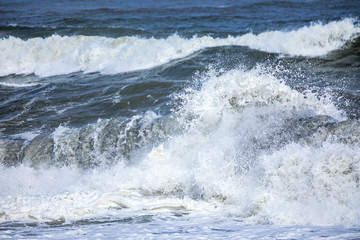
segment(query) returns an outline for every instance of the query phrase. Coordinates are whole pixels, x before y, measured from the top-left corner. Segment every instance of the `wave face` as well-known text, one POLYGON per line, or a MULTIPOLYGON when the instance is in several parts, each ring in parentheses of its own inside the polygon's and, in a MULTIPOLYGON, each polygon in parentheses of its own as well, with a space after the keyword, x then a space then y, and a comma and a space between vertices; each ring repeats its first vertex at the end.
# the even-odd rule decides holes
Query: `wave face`
POLYGON ((253 224, 306 225, 358 225, 360 220, 359 192, 360 162, 360 121, 350 120, 333 103, 331 95, 319 95, 310 91, 300 92, 289 87, 280 79, 268 73, 261 66, 250 70, 236 69, 224 72, 210 71, 198 79, 200 86, 189 87, 182 93, 174 95, 177 105, 170 116, 161 116, 151 111, 125 119, 116 118, 105 120, 79 128, 60 126, 52 134, 39 136, 26 140, 17 140, 2 142, 2 162, 15 167, 1 167, 0 221, 30 221, 67 223, 84 219, 110 218, 121 219, 125 216, 155 214, 167 210, 185 213, 194 211, 210 213, 220 216, 229 215, 241 217, 242 221, 253 224), (12 182, 5 181, 11 177, 12 182))
POLYGON ((86 73, 97 72, 104 74, 113 74, 152 68, 169 62, 175 59, 180 59, 206 48, 222 46, 243 46, 270 53, 275 53, 285 56, 294 56, 317 57, 325 55, 332 51, 340 49, 347 43, 360 34, 360 27, 355 23, 356 19, 347 19, 331 22, 326 24, 316 23, 291 31, 270 31, 257 34, 250 33, 239 36, 230 36, 226 38, 214 38, 209 36, 186 38, 175 35, 159 39, 154 38, 124 37, 114 38, 95 36, 63 36, 55 35, 45 38, 33 38, 25 40, 14 37, 3 38, 0 42, 0 49, 2 53, 0 57, 0 76, 6 76, 12 74, 34 74, 43 77, 65 74, 81 71, 86 73))

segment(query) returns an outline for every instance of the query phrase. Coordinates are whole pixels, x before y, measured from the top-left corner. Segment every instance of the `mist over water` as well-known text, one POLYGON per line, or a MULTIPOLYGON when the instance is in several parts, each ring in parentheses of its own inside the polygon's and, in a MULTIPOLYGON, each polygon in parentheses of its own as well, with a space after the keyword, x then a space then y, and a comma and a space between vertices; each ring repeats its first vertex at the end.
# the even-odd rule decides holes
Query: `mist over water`
POLYGON ((281 2, 203 3, 144 3, 141 8, 130 3, 118 2, 103 5, 95 1, 87 4, 72 2, 65 7, 60 2, 52 6, 40 2, 38 9, 26 1, 1 2, 0 31, 0 236, 20 238, 80 238, 213 238, 255 239, 260 238, 316 238, 320 236, 350 239, 359 237, 360 205, 359 37, 360 31, 356 1, 330 3, 289 1, 281 2))

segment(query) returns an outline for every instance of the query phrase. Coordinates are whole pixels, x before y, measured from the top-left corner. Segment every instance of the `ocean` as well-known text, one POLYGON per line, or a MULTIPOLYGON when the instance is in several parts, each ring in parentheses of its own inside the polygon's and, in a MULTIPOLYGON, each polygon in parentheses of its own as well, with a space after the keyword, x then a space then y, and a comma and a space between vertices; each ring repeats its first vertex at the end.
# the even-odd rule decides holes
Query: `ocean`
POLYGON ((5 0, 0 2, 0 238, 23 239, 360 239, 360 0, 208 0, 189 1, 137 0, 53 0, 5 0))

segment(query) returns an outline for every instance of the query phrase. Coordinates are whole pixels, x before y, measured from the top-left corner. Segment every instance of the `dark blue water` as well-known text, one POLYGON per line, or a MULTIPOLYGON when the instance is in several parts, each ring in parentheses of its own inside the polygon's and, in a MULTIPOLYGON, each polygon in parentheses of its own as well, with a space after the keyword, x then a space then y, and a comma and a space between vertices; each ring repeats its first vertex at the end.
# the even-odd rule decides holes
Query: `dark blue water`
POLYGON ((89 238, 112 238, 105 231, 115 234, 117 226, 123 226, 123 234, 129 238, 198 238, 202 236, 246 238, 292 238, 290 229, 300 225, 296 238, 317 237, 323 234, 340 238, 356 238, 359 226, 360 126, 360 2, 356 0, 342 1, 266 1, 119 1, 38 1, 10 0, 0 2, 0 225, 0 236, 41 238, 44 233, 50 238, 59 238, 66 233, 73 237, 79 235, 89 238), (250 228, 240 228, 253 225, 253 235, 246 234, 250 228), (194 226, 199 234, 189 234, 194 226), (170 229, 166 222, 174 224, 174 229, 170 229), (313 235, 308 232, 308 226, 312 226, 313 235), (265 235, 270 227, 272 236, 265 235))
POLYGON ((317 21, 330 22, 346 17, 358 17, 359 11, 358 1, 333 1, 329 3, 322 1, 195 1, 173 1, 169 2, 159 1, 108 1, 104 2, 100 1, 85 2, 81 1, 54 1, 50 3, 42 1, 6 1, 1 4, 1 37, 14 36, 23 38, 40 37, 47 37, 54 34, 65 35, 96 35, 112 37, 129 36, 134 35, 144 37, 166 37, 175 33, 185 37, 209 35, 216 37, 225 37, 229 35, 237 35, 251 32, 258 33, 271 30, 292 30, 317 21))

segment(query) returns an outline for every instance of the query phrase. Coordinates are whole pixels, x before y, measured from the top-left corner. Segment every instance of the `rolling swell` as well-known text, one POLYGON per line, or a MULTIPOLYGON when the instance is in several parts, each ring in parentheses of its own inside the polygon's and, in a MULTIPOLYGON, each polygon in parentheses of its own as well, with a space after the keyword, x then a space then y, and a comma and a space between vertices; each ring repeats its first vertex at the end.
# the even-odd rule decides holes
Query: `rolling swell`
POLYGON ((16 166, 23 164, 37 168, 47 166, 55 166, 59 167, 68 166, 75 166, 85 170, 101 166, 109 167, 120 161, 128 162, 133 151, 141 147, 154 144, 167 138, 169 133, 174 133, 174 127, 170 119, 160 119, 154 112, 148 112, 144 117, 136 116, 130 119, 121 119, 100 120, 95 124, 90 124, 81 128, 69 128, 61 126, 56 129, 52 134, 48 135, 42 134, 30 140, 17 140, 1 139, 1 146, 2 150, 1 161, 3 165, 10 166, 16 166))
MULTIPOLYGON (((101 166, 111 166, 119 161, 123 161, 127 162, 131 161, 131 155, 136 149, 153 146, 164 141, 177 132, 180 132, 179 126, 171 119, 158 119, 144 125, 144 119, 137 117, 130 120, 115 119, 98 121, 98 123, 89 125, 85 127, 76 129, 64 127, 58 127, 55 132, 49 135, 42 134, 37 136, 30 140, 16 139, 1 139, 0 144, 1 152, 0 163, 8 167, 23 164, 36 168, 48 166, 76 166, 81 169, 85 170, 101 166)), ((265 139, 248 139, 250 144, 256 145, 257 151, 269 149, 278 149, 292 142, 300 142, 319 145, 328 139, 341 143, 353 145, 360 142, 360 124, 358 120, 351 120, 338 122, 331 116, 321 116, 314 117, 294 119, 289 119, 284 122, 282 129, 273 136, 269 136, 265 139)), ((147 113, 152 116, 155 113, 147 113)))
POLYGON ((333 52, 333 53, 328 55, 327 58, 328 63, 324 66, 331 68, 329 67, 338 68, 345 68, 350 69, 347 71, 354 69, 358 69, 360 66, 360 36, 357 36, 351 41, 346 44, 343 48, 333 52))
POLYGON ((3 38, 0 42, 0 48, 3 53, 1 57, 0 76, 6 76, 10 74, 35 74, 42 77, 64 74, 81 71, 86 73, 99 72, 103 74, 114 74, 152 68, 189 55, 206 48, 222 46, 245 46, 249 48, 271 53, 275 53, 285 56, 319 57, 341 48, 348 42, 353 40, 360 31, 355 19, 345 19, 340 21, 336 21, 325 24, 317 23, 290 31, 274 31, 264 32, 256 35, 251 33, 239 36, 223 38, 214 38, 209 36, 186 38, 175 35, 160 39, 152 38, 147 39, 135 37, 127 37, 111 38, 96 36, 75 36, 69 37, 56 35, 46 38, 33 38, 25 40, 13 37, 3 38))
POLYGON ((6 38, 11 36, 15 36, 22 39, 26 40, 39 37, 45 38, 50 37, 55 34, 64 36, 79 35, 92 36, 97 35, 101 35, 110 37, 115 36, 119 37, 124 36, 136 36, 138 35, 151 37, 151 34, 148 32, 138 28, 123 27, 117 26, 98 26, 94 23, 92 26, 70 25, 65 25, 71 23, 65 22, 58 26, 45 26, 19 25, 14 25, 0 26, 1 35, 0 36, 2 38, 6 38))
MULTIPOLYGON (((90 124, 81 128, 69 128, 60 126, 51 135, 41 134, 29 140, 19 139, 1 139, 0 144, 1 152, 0 163, 8 167, 23 164, 36 168, 48 166, 68 166, 73 165, 85 170, 101 166, 111 166, 119 161, 123 161, 127 162, 131 161, 131 154, 137 149, 156 145, 168 139, 170 136, 181 132, 180 128, 172 118, 159 118, 154 112, 149 112, 146 116, 142 117, 138 116, 128 120, 120 119, 100 120, 95 124, 90 124)), ((316 139, 327 138, 332 135, 337 136, 339 141, 351 144, 359 142, 360 127, 358 121, 352 121, 338 122, 334 119, 328 116, 308 117, 310 118, 289 119, 285 121, 282 129, 273 136, 269 136, 265 139, 248 139, 250 143, 257 147, 256 151, 267 149, 277 149, 291 142, 310 141, 315 133, 320 134, 316 139)))

